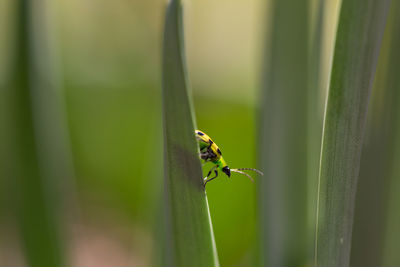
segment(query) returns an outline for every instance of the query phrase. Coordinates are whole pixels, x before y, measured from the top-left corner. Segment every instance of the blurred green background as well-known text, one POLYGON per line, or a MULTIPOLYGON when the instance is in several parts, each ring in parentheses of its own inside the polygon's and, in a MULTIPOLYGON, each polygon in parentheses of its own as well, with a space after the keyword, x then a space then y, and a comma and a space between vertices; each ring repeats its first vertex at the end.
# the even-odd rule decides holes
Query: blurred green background
MULTIPOLYGON (((165 0, 132 0, 98 1, 54 0, 50 6, 53 45, 56 65, 65 105, 69 142, 72 154, 74 174, 69 177, 67 193, 72 200, 71 209, 61 210, 63 217, 63 236, 68 267, 152 266, 159 256, 157 250, 161 225, 160 218, 163 184, 163 153, 161 95, 161 50, 165 0)), ((231 167, 256 167, 257 115, 265 47, 270 26, 269 1, 256 0, 240 1, 224 0, 216 1, 206 0, 196 1, 184 0, 184 19, 186 54, 198 128, 209 134, 222 150, 225 158, 231 167)), ((207 186, 207 194, 218 254, 221 266, 252 266, 257 249, 256 185, 249 182, 245 177, 235 176, 229 179, 222 175, 207 186)), ((13 66, 13 59, 18 52, 14 44, 15 0, 0 0, 0 233, 0 266, 27 267, 14 211, 12 183, 8 178, 9 106, 6 95, 13 66)), ((324 11, 321 45, 320 87, 318 112, 322 118, 335 34, 339 0, 326 0, 323 5, 324 11)), ((311 233, 313 232, 317 185, 310 180, 308 202, 309 208, 308 221, 311 233)), ((315 25, 317 0, 311 0, 309 25, 315 25)), ((204 168, 205 174, 210 166, 204 168)))

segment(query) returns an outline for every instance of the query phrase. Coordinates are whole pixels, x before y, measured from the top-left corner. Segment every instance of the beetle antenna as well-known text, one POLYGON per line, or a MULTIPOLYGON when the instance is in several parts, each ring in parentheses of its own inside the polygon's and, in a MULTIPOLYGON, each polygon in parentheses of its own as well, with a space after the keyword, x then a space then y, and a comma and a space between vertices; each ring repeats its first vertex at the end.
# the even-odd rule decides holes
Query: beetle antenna
POLYGON ((246 176, 254 183, 254 179, 248 174, 239 170, 240 169, 230 169, 230 171, 238 173, 246 176))
POLYGON ((259 170, 252 168, 239 168, 235 170, 250 170, 255 172, 261 175, 264 175, 264 173, 259 170))

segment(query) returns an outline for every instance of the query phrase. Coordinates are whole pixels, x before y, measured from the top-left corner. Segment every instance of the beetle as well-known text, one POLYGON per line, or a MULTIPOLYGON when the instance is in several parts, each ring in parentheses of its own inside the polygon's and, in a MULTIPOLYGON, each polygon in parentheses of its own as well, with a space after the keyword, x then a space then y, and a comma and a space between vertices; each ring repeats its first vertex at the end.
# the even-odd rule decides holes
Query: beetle
POLYGON ((227 164, 222 156, 222 152, 216 143, 206 134, 202 131, 198 130, 195 130, 195 134, 197 141, 198 139, 200 154, 200 158, 206 163, 211 161, 214 165, 210 170, 207 175, 204 179, 204 186, 210 181, 218 177, 218 169, 224 173, 229 177, 231 176, 231 172, 235 172, 244 175, 249 178, 253 182, 254 182, 253 178, 248 174, 242 171, 245 170, 250 170, 262 175, 264 174, 260 171, 253 168, 241 168, 231 169, 227 164), (215 176, 210 178, 210 177, 210 176, 214 170, 215 176))

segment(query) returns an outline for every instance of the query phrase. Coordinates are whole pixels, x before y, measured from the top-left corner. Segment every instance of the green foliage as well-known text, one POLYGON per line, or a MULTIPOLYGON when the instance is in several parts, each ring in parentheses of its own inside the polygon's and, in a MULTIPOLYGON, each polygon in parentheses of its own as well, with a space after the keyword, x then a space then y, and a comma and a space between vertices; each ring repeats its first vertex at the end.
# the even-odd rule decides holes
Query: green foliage
POLYGON ((360 163, 364 126, 366 118, 368 103, 385 24, 389 1, 364 0, 344 0, 342 4, 337 35, 325 118, 320 171, 319 184, 319 196, 316 241, 316 266, 348 266, 349 262, 354 206, 354 200, 360 163))
POLYGON ((149 266, 157 261, 162 266, 218 266, 220 261, 222 266, 311 266, 313 258, 323 113, 326 78, 331 75, 329 98, 325 121, 321 167, 316 266, 347 266, 350 258, 351 266, 399 266, 400 214, 398 206, 400 193, 399 170, 399 91, 399 1, 393 0, 382 48, 379 48, 388 0, 344 0, 339 24, 332 75, 329 68, 336 21, 336 0, 289 1, 271 0, 267 12, 252 13, 265 2, 225 1, 188 1, 188 49, 193 81, 198 127, 214 138, 230 167, 260 167, 266 176, 256 176, 254 184, 244 177, 234 174, 229 178, 223 174, 207 185, 207 195, 201 180, 212 165, 206 164, 201 172, 193 130, 196 125, 186 73, 181 1, 169 1, 165 18, 163 55, 160 50, 164 1, 100 1, 0 0, 0 233, 0 261, 9 267, 25 261, 28 266, 67 266, 99 254, 105 243, 109 260, 121 259, 139 266, 149 266), (259 73, 257 44, 262 39, 266 39, 262 90, 258 103, 252 103, 259 73), (71 133, 72 149, 78 178, 79 200, 71 191, 72 170, 67 135, 71 133), (62 63, 70 128, 66 128, 62 91, 58 85, 61 80, 56 63, 62 63), (78 200, 84 217, 71 216, 68 199, 78 200), (56 39, 62 56, 61 61, 55 60, 56 39), (380 50, 376 79, 369 98, 378 55, 380 50), (73 245, 64 244, 63 234, 67 234, 73 245), (77 224, 80 235, 70 234, 77 224), (265 32, 266 25, 269 29, 267 38, 259 34, 265 32), (8 10, 17 7, 16 16, 8 10))
POLYGON ((66 199, 61 193, 69 192, 70 184, 68 179, 72 179, 71 163, 66 139, 67 134, 62 109, 63 107, 57 82, 50 38, 48 16, 49 6, 47 1, 37 1, 21 0, 16 2, 16 23, 15 54, 13 58, 14 67, 11 71, 12 80, 5 94, 7 98, 7 135, 9 142, 7 146, 7 171, 12 189, 10 199, 14 206, 23 249, 29 266, 45 267, 64 266, 64 245, 61 237, 62 227, 60 210, 65 215, 67 211, 66 199))
POLYGON ((351 266, 372 266, 382 266, 383 260, 386 220, 394 211, 388 209, 388 198, 392 181, 396 179, 393 175, 393 167, 397 165, 394 155, 396 141, 398 133, 398 109, 400 102, 399 80, 396 70, 399 66, 399 55, 397 51, 399 46, 399 4, 395 5, 396 0, 391 6, 378 64, 367 120, 365 139, 362 153, 359 178, 356 197, 355 216, 353 230, 353 237, 351 255, 351 266))
POLYGON ((399 207, 400 199, 400 182, 399 175, 400 171, 398 163, 400 159, 400 111, 399 107, 400 101, 400 77, 397 72, 400 66, 400 52, 398 48, 400 45, 400 0, 392 1, 387 33, 389 41, 387 68, 386 69, 387 73, 385 78, 387 90, 393 93, 393 99, 388 103, 392 103, 393 113, 390 119, 394 129, 393 137, 394 154, 391 158, 391 166, 389 182, 385 184, 387 188, 388 197, 385 208, 386 211, 384 223, 385 222, 381 252, 382 258, 381 264, 385 267, 397 266, 400 265, 400 254, 397 252, 400 245, 400 218, 400 211, 399 207))
MULTIPOLYGON (((309 244, 314 242, 314 232, 316 217, 315 219, 316 209, 318 184, 319 164, 320 149, 322 132, 323 118, 323 109, 324 107, 320 100, 323 99, 325 88, 322 86, 323 82, 323 74, 324 74, 322 58, 324 30, 324 18, 326 6, 326 1, 320 0, 315 1, 314 14, 314 18, 313 22, 310 26, 313 30, 311 33, 311 41, 309 47, 309 71, 308 73, 309 77, 307 106, 308 110, 307 125, 307 169, 308 189, 307 187, 308 208, 309 244)), ((308 248, 313 248, 310 244, 308 248)), ((310 249, 309 253, 314 253, 310 249)))
POLYGON ((260 136, 260 156, 259 160, 260 168, 266 175, 259 180, 259 206, 261 249, 261 266, 293 266, 306 263, 307 245, 307 175, 307 127, 308 43, 306 36, 308 36, 308 25, 307 21, 308 9, 308 1, 286 1, 278 0, 272 2, 272 8, 270 12, 272 19, 270 42, 266 54, 265 69, 262 100, 260 136))
POLYGON ((218 262, 206 195, 203 184, 201 166, 198 157, 198 150, 194 135, 194 121, 187 81, 183 43, 182 20, 182 10, 179 1, 171 1, 166 9, 163 49, 163 109, 164 131, 164 162, 165 166, 164 181, 164 199, 166 220, 164 242, 164 266, 219 266, 218 262))

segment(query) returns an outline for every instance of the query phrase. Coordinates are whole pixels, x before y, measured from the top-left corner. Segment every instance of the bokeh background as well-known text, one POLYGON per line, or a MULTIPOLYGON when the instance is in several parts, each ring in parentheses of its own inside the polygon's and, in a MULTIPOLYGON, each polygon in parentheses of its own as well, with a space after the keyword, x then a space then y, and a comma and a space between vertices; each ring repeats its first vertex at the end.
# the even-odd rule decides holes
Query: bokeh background
MULTIPOLYGON (((161 50, 165 0, 85 0, 55 0, 49 5, 51 36, 59 87, 61 88, 67 128, 67 143, 70 148, 73 168, 64 192, 69 200, 69 209, 59 211, 63 214, 63 232, 67 262, 73 267, 151 266, 159 257, 160 212, 162 205, 163 175, 161 89, 161 50)), ((262 72, 269 22, 268 1, 256 0, 238 1, 184 0, 184 19, 186 54, 198 128, 209 134, 220 147, 229 165, 233 167, 256 167, 256 127, 262 72)), ((256 187, 244 177, 235 176, 231 179, 221 176, 206 187, 218 253, 221 266, 249 266, 257 250, 256 187)), ((17 49, 13 44, 15 37, 15 0, 0 0, 0 148, 0 266, 26 267, 13 201, 13 192, 7 165, 9 112, 6 95, 17 49)), ((326 88, 333 47, 339 0, 327 0, 325 4, 321 61, 321 88, 326 88)), ((315 200, 312 196, 309 200, 309 222, 312 229, 315 200)), ((318 0, 311 0, 310 22, 315 21, 315 4, 318 0)), ((320 95, 320 111, 322 117, 325 94, 323 89, 320 95)), ((310 192, 316 192, 316 184, 310 184, 310 192)))
MULTIPOLYGON (((161 52, 163 19, 166 2, 161 0, 139 1, 118 0, 114 1, 59 1, 51 3, 51 20, 57 67, 64 96, 75 176, 70 178, 75 189, 79 208, 68 220, 65 227, 70 266, 84 267, 97 266, 150 266, 155 256, 157 230, 160 226, 157 217, 162 189, 162 167, 161 52)), ((185 30, 188 65, 198 127, 208 133, 218 143, 230 165, 236 167, 255 167, 255 115, 261 46, 264 39, 265 3, 259 0, 243 1, 225 1, 185 1, 185 30)), ((254 250, 255 226, 255 186, 245 178, 239 176, 229 180, 222 176, 207 189, 217 245, 222 266, 239 266, 250 257, 254 250)), ((2 196, 0 262, 13 267, 25 266, 21 249, 21 241, 16 228, 12 205, 7 204, 9 188, 3 179, 2 196)), ((2 90, 7 86, 15 50, 13 46, 15 10, 14 1, 4 0, 0 2, 0 82, 2 90)), ((8 141, 2 138, 2 146, 8 141)), ((6 127, 4 119, 1 128, 6 127)), ((3 177, 8 177, 5 170, 3 177)))

